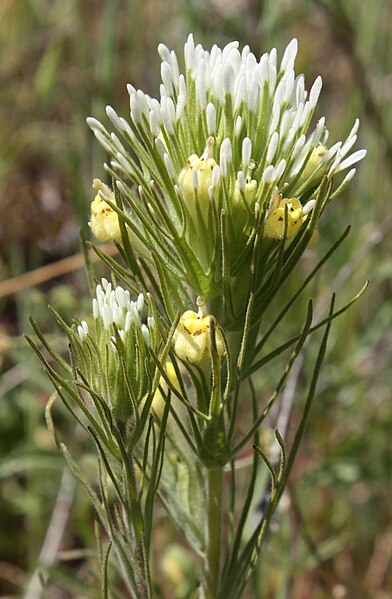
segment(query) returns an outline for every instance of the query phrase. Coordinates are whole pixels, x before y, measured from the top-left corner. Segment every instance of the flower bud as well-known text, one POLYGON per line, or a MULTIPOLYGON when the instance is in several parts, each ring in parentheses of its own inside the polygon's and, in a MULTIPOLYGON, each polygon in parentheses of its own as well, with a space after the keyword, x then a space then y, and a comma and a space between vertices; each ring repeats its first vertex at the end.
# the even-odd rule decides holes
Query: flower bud
MULTIPOLYGON (((164 377, 160 377, 159 386, 153 397, 152 406, 151 406, 154 413, 161 421, 162 419, 166 402, 165 395, 167 395, 168 389, 168 385, 164 377)), ((167 376, 172 384, 179 392, 180 386, 175 369, 172 362, 167 361, 165 367, 167 376)))
POLYGON ((178 183, 186 201, 187 205, 192 206, 197 195, 197 200, 201 207, 205 207, 210 201, 208 190, 212 183, 212 175, 216 162, 213 157, 213 152, 214 138, 208 138, 205 150, 201 156, 193 154, 189 157, 185 166, 180 173, 178 183))
POLYGON ((320 144, 313 149, 308 160, 301 176, 301 180, 308 183, 309 187, 314 187, 320 182, 326 171, 326 164, 324 168, 321 164, 327 152, 327 148, 320 144))
MULTIPOLYGON (((98 240, 103 242, 110 241, 121 241, 121 233, 117 214, 101 196, 98 193, 91 204, 91 220, 89 224, 94 235, 98 240)), ((93 188, 97 190, 101 190, 111 201, 114 201, 114 195, 110 188, 104 184, 98 179, 94 179, 93 188)))
POLYGON ((235 185, 231 210, 232 210, 232 218, 234 234, 235 239, 242 238, 245 230, 246 233, 247 224, 249 219, 249 215, 254 213, 255 200, 257 189, 257 181, 253 179, 249 176, 245 178, 245 176, 241 170, 237 175, 235 185))
MULTIPOLYGON (((198 305, 199 309, 197 313, 191 310, 186 311, 181 317, 173 338, 175 352, 180 359, 202 367, 207 365, 211 362, 210 341, 210 323, 211 315, 208 315, 203 298, 198 298, 198 305)), ((216 345, 219 356, 222 357, 224 353, 224 346, 222 334, 217 327, 216 332, 216 345)))
POLYGON ((287 224, 286 239, 293 239, 300 229, 303 222, 303 212, 301 202, 296 198, 292 198, 290 199, 281 199, 277 208, 271 211, 265 221, 264 226, 264 233, 267 238, 276 239, 282 239, 285 231, 285 218, 286 210, 285 206, 287 205, 287 224))

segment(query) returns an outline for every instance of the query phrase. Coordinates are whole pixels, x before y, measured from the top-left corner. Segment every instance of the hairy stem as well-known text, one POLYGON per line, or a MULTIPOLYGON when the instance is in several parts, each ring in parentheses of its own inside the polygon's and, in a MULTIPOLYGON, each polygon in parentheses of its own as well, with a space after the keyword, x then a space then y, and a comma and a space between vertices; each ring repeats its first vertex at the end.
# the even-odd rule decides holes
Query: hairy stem
POLYGON ((222 535, 223 529, 222 525, 223 495, 223 467, 219 466, 212 466, 206 469, 207 499, 206 538, 206 547, 204 567, 204 580, 202 592, 203 599, 216 599, 219 591, 220 567, 222 543, 222 535))

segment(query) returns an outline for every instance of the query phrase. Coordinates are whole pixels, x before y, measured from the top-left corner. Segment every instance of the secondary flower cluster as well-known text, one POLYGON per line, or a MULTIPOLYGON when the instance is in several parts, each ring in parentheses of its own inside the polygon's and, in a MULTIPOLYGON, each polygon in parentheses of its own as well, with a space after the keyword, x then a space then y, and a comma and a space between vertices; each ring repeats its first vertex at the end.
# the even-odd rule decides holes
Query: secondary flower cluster
MULTIPOLYGON (((98 321, 98 330, 102 333, 102 324, 104 331, 109 332, 113 324, 116 326, 119 336, 124 343, 129 332, 130 334, 132 325, 140 329, 141 334, 147 346, 151 346, 151 339, 150 330, 154 328, 154 319, 151 315, 147 317, 147 325, 141 322, 143 310, 145 303, 144 296, 140 293, 136 301, 131 301, 129 291, 118 286, 113 290, 112 285, 104 277, 96 288, 96 298, 93 299, 92 304, 94 320, 98 321)), ((87 323, 84 320, 78 327, 78 332, 81 339, 85 339, 89 331, 87 323)), ((111 336, 113 346, 115 349, 115 338, 111 336)))
POLYGON ((146 366, 152 366, 148 353, 148 348, 156 345, 157 340, 155 322, 152 312, 152 303, 148 296, 148 306, 142 293, 135 301, 131 300, 129 291, 119 286, 115 288, 104 277, 96 288, 96 296, 92 302, 94 326, 91 330, 86 321, 82 321, 77 327, 77 333, 82 347, 75 347, 79 365, 83 374, 95 392, 101 395, 114 411, 117 417, 125 418, 133 411, 131 397, 128 404, 124 406, 124 397, 134 394, 132 399, 137 406, 142 402, 147 391, 146 366), (124 392, 130 383, 133 387, 124 392), (145 312, 148 312, 144 323, 145 312))

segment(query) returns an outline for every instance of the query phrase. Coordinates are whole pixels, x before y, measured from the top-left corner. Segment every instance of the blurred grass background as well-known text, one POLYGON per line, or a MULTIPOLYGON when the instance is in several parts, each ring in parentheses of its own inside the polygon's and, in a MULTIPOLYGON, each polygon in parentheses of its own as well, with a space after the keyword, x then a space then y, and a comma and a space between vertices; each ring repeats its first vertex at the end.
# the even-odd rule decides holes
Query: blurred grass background
MULTIPOLYGON (((21 334, 29 330, 28 315, 32 313, 58 349, 66 349, 46 309, 49 302, 68 320, 89 310, 84 276, 73 257, 62 275, 61 259, 79 252, 78 230, 81 226, 87 236, 92 177, 103 175, 104 154, 85 124, 86 115, 105 120, 104 108, 109 102, 124 116, 128 108, 126 82, 158 95, 159 63, 155 48, 161 40, 180 54, 186 35, 192 30, 196 40, 208 46, 236 39, 250 45, 256 56, 276 46, 280 54, 293 35, 299 38, 300 47, 296 70, 305 72, 308 88, 318 73, 325 81, 316 116, 326 115, 332 143, 345 137, 357 115, 361 117, 360 146, 369 152, 350 188, 330 208, 323 221, 319 244, 312 252, 319 257, 350 223, 352 233, 317 279, 313 290, 325 305, 332 289, 338 292, 338 306, 354 295, 368 277, 371 287, 359 303, 334 324, 327 359, 308 431, 281 514, 279 531, 272 536, 264 559, 253 578, 249 595, 260 599, 392 599, 392 369, 391 238, 392 216, 392 2, 388 0, 170 0, 0 0, 0 279, 4 282, 49 264, 54 264, 50 279, 32 287, 28 278, 20 278, 0 288, 0 589, 1 597, 37 597, 29 581, 40 553, 52 554, 47 598, 100 597, 92 512, 82 491, 74 487, 46 429, 43 408, 52 390, 21 334), (57 552, 56 530, 61 532, 57 552)), ((175 536, 163 527, 158 532, 157 565, 176 586, 162 586, 164 596, 182 599, 193 596, 172 564, 180 562, 174 544, 169 555, 160 554, 175 536)), ((56 417, 64 438, 73 438, 73 450, 88 469, 90 459, 67 416, 59 409, 56 417)), ((301 305, 289 315, 286 332, 296 331, 304 316, 301 305)), ((306 355, 303 374, 291 382, 301 404, 301 377, 306 377, 306 355)), ((267 386, 275 377, 270 369, 256 385, 267 386)))

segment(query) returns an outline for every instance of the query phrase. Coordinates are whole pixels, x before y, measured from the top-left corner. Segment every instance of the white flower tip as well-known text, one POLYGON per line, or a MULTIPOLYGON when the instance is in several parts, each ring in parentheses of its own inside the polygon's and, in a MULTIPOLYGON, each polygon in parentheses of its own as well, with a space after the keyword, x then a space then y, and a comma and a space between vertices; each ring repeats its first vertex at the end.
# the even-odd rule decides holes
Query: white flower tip
POLYGON ((216 111, 215 107, 212 103, 208 103, 206 107, 206 113, 207 129, 209 134, 215 134, 216 130, 216 111))
POLYGON ((239 114, 236 119, 235 124, 234 133, 237 138, 240 134, 242 129, 242 118, 239 114))
POLYGON ((323 128, 325 125, 325 116, 324 116, 320 118, 317 124, 317 127, 323 128))
POLYGON ((270 162, 274 157, 278 146, 279 140, 279 134, 276 130, 271 136, 267 151, 267 162, 270 162))
POLYGON ((309 98, 309 103, 310 109, 312 109, 316 106, 322 87, 322 80, 321 76, 318 76, 315 81, 310 91, 309 98))
POLYGON ((140 314, 143 310, 144 304, 144 298, 143 294, 139 294, 138 298, 137 299, 137 308, 140 314))
POLYGON ((145 343, 146 343, 147 347, 150 347, 151 345, 151 338, 150 333, 148 327, 144 324, 142 324, 141 329, 141 333, 145 343))
POLYGON ((234 90, 235 76, 235 72, 233 67, 230 63, 226 63, 223 67, 222 72, 222 82, 224 94, 228 94, 233 95, 234 90))
POLYGON ((163 157, 166 168, 171 179, 173 179, 175 178, 174 169, 172 162, 168 154, 165 152, 163 157))
POLYGON ((248 166, 250 162, 252 149, 252 143, 249 137, 245 137, 242 144, 242 159, 244 167, 248 166))
POLYGON ((220 169, 219 165, 215 165, 212 172, 211 185, 213 189, 217 186, 220 179, 220 169))
POLYGON ((232 161, 232 146, 231 141, 229 138, 225 138, 222 142, 220 150, 220 154, 221 160, 225 161, 225 162, 230 164, 232 161))
POLYGON ((276 169, 276 180, 280 179, 284 172, 286 167, 286 161, 285 159, 281 159, 276 169))
MULTIPOLYGON (((336 173, 337 173, 355 164, 360 161, 365 157, 367 153, 367 149, 362 149, 355 152, 340 163, 336 168, 336 173)), ((333 166, 332 164, 331 171, 332 173, 333 171, 333 166)))
POLYGON ((94 132, 98 131, 100 132, 104 132, 105 130, 103 126, 96 118, 92 117, 87 117, 86 120, 86 122, 90 129, 94 132))
POLYGON ((161 43, 160 42, 157 49, 158 51, 158 53, 162 60, 170 61, 170 51, 165 44, 161 43))
POLYGON ((237 180, 238 186, 241 192, 244 193, 245 193, 246 185, 246 180, 243 171, 239 171, 237 174, 237 180))
MULTIPOLYGON (((298 40, 294 37, 287 46, 282 59, 281 66, 281 71, 285 72, 285 71, 293 69, 295 59, 298 51, 298 40)), ((275 57, 276 49, 274 48, 270 54, 270 61, 271 59, 275 62, 275 57)))
POLYGON ((274 166, 273 165, 269 165, 264 171, 262 177, 262 181, 267 184, 271 184, 275 182, 277 178, 277 172, 274 166))
POLYGON ((303 214, 305 215, 311 212, 315 206, 316 204, 316 200, 314 199, 312 199, 305 204, 302 210, 303 214))
POLYGON ((79 337, 83 342, 86 336, 84 329, 82 326, 83 325, 78 325, 77 330, 79 337))

